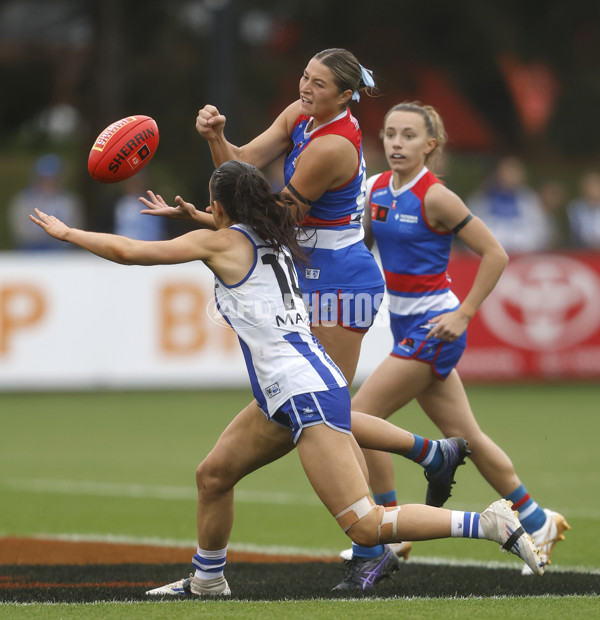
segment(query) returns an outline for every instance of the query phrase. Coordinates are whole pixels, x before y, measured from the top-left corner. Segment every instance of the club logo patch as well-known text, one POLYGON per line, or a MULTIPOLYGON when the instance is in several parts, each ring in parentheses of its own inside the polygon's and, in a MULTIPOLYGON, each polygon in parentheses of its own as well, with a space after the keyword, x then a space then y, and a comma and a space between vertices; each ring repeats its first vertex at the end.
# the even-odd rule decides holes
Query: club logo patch
POLYGON ((268 398, 271 398, 280 393, 281 391, 279 386, 277 382, 265 388, 265 391, 268 398))

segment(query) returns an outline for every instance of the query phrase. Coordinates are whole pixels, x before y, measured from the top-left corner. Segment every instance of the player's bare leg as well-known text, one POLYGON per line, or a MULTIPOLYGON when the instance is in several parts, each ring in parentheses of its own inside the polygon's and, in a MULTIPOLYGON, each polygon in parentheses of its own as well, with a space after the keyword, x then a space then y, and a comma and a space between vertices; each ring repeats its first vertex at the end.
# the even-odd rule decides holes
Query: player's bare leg
POLYGON ((198 490, 197 524, 198 530, 198 543, 201 549, 212 550, 222 549, 227 545, 233 524, 234 485, 242 478, 253 471, 283 456, 294 448, 290 431, 274 423, 268 421, 254 400, 238 414, 225 430, 211 451, 198 467, 196 475, 198 490))
POLYGON ((324 348, 327 353, 341 371, 349 385, 351 385, 355 374, 359 358, 362 341, 365 334, 361 332, 352 331, 345 328, 338 324, 330 326, 326 325, 315 325, 310 328, 312 332, 324 348))

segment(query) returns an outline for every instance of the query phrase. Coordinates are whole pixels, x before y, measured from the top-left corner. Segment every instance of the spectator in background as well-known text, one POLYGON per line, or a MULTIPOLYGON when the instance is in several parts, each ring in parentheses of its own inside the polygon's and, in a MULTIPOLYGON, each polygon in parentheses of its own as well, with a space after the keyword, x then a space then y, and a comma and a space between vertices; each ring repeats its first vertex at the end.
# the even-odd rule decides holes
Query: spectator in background
POLYGON ((492 177, 481 190, 470 197, 466 202, 470 209, 483 220, 507 252, 528 252, 544 250, 550 248, 552 236, 551 225, 536 191, 525 183, 526 172, 523 164, 518 158, 510 156, 500 160, 492 177))
POLYGON ((124 193, 116 202, 114 208, 114 233, 120 235, 139 240, 150 241, 164 240, 166 233, 166 219, 158 218, 140 214, 141 208, 139 196, 145 193, 148 186, 147 175, 142 171, 122 183, 124 193))
POLYGON ((572 243, 577 247, 600 249, 600 172, 594 171, 589 171, 580 178, 580 196, 567 204, 567 213, 570 229, 572 243))
POLYGON ((548 178, 540 183, 537 187, 537 193, 547 217, 550 230, 549 249, 564 247, 568 242, 566 231, 565 212, 567 200, 567 192, 565 186, 559 180, 548 178))
POLYGON ((16 195, 9 204, 8 221, 15 249, 20 250, 71 250, 71 244, 65 244, 51 238, 36 226, 32 226, 28 215, 37 208, 66 222, 72 227, 81 228, 84 223, 82 205, 79 198, 74 194, 64 189, 62 185, 62 178, 64 167, 62 159, 56 154, 50 153, 44 155, 37 159, 33 167, 31 184, 16 195))

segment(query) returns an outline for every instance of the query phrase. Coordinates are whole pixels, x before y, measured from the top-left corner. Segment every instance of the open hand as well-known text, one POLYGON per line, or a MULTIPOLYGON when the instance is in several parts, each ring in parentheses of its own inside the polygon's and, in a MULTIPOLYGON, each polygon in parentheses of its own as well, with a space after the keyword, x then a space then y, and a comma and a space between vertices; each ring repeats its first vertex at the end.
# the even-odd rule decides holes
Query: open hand
POLYGON ((147 191, 148 198, 142 196, 138 199, 148 208, 141 210, 141 214, 145 214, 169 217, 175 219, 181 219, 191 221, 195 219, 194 215, 196 211, 195 206, 191 203, 184 201, 179 195, 175 199, 176 206, 169 206, 160 195, 156 195, 150 190, 147 191))
POLYGON ((70 228, 60 220, 53 215, 49 215, 35 208, 35 212, 37 217, 32 214, 28 215, 32 221, 43 229, 51 236, 59 240, 66 241, 66 236, 70 228))

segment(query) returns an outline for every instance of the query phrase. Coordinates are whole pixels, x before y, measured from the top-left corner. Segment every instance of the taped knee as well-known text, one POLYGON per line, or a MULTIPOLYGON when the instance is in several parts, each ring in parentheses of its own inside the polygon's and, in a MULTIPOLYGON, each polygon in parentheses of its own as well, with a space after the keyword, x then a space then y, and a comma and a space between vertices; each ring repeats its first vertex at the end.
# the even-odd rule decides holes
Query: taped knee
POLYGON ((355 502, 335 517, 338 523, 345 533, 356 523, 365 517, 372 510, 377 507, 371 497, 365 496, 356 502, 355 502))
POLYGON ((370 497, 365 496, 337 515, 336 519, 346 534, 351 528, 356 525, 349 535, 355 543, 367 546, 397 541, 397 522, 399 513, 402 508, 398 506, 386 508, 375 504, 370 497))

